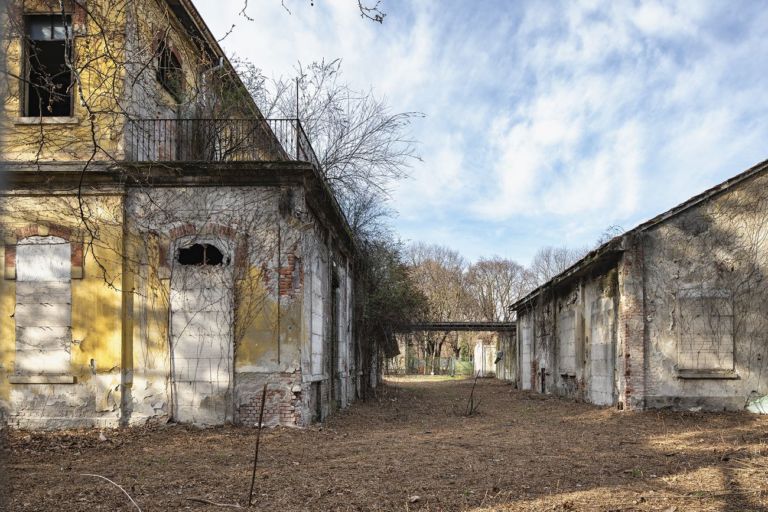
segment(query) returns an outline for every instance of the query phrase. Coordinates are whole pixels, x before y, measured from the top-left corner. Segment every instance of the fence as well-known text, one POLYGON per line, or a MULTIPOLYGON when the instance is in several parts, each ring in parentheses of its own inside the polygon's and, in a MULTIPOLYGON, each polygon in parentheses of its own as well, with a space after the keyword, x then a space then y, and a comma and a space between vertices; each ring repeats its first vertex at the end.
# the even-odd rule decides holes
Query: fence
POLYGON ((260 119, 143 119, 129 120, 127 127, 126 144, 126 156, 129 161, 143 162, 152 161, 201 161, 206 162, 295 160, 309 162, 319 169, 319 162, 299 119, 260 119))

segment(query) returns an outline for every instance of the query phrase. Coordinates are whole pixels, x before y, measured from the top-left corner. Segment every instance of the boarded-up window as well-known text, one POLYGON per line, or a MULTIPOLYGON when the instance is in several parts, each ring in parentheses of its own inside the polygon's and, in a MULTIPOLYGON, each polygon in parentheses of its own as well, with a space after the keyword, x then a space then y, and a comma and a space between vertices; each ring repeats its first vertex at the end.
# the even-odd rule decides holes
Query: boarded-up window
POLYGON ((576 350, 575 311, 567 310, 558 315, 557 331, 559 347, 559 370, 561 374, 574 374, 576 370, 576 350))
POLYGON ((316 252, 313 259, 311 282, 311 371, 313 375, 323 375, 323 348, 324 326, 324 304, 323 285, 326 266, 321 255, 316 252))
POLYGON ((43 237, 33 236, 20 241, 16 249, 16 307, 14 316, 16 325, 16 352, 15 369, 17 373, 30 374, 64 374, 70 372, 71 328, 71 247, 68 241, 52 236, 43 237))
POLYGON ((520 351, 521 357, 520 361, 521 381, 521 385, 524 390, 532 389, 533 378, 531 365, 532 359, 532 342, 533 334, 532 330, 531 313, 520 315, 520 351))
POLYGON ((730 294, 722 290, 697 289, 685 290, 678 293, 678 370, 734 370, 733 306, 730 294))

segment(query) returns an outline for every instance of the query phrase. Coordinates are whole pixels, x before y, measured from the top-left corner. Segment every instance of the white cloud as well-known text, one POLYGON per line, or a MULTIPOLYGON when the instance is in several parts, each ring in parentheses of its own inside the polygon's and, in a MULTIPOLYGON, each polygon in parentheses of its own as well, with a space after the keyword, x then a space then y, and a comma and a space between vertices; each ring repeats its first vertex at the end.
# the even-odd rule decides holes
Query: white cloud
POLYGON ((579 2, 495 2, 479 4, 455 0, 406 3, 392 0, 383 2, 388 15, 383 25, 361 20, 354 1, 318 2, 314 7, 301 0, 287 3, 293 14, 286 14, 278 0, 265 0, 248 6, 254 23, 237 16, 242 0, 199 0, 199 9, 219 35, 236 20, 238 27, 223 43, 227 50, 250 58, 268 73, 290 74, 295 62, 342 57, 345 76, 353 86, 387 96, 394 109, 424 111, 428 117, 414 126, 414 134, 422 143, 424 162, 413 167, 413 178, 394 187, 395 207, 401 211, 400 225, 411 236, 434 240, 438 235, 470 254, 532 255, 530 244, 564 240, 575 245, 590 242, 609 224, 628 226, 655 214, 768 156, 765 152, 768 74, 768 41, 763 34, 768 18, 765 6, 741 3, 646 1, 630 3, 595 0, 579 2), (535 235, 516 231, 517 240, 473 235, 484 224, 491 234, 505 226, 530 226, 535 235))

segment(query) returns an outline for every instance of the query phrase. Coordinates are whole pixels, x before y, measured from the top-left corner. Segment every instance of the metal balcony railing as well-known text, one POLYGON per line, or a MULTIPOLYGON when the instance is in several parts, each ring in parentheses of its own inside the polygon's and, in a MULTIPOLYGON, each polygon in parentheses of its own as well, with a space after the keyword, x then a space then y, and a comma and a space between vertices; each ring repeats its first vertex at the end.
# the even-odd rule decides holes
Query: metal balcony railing
POLYGON ((126 160, 138 162, 161 161, 220 162, 231 162, 295 160, 308 162, 320 169, 319 162, 299 119, 133 119, 128 121, 126 140, 126 160))

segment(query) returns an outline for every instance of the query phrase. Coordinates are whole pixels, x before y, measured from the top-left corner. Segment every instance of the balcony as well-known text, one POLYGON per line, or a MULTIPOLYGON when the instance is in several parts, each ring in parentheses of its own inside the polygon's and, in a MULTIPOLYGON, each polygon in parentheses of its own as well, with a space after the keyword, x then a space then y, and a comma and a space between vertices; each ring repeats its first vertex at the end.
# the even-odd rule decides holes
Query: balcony
POLYGON ((252 119, 136 119, 128 121, 126 132, 126 160, 136 162, 170 161, 211 162, 283 161, 288 160, 309 162, 319 170, 319 162, 299 119, 252 119))

